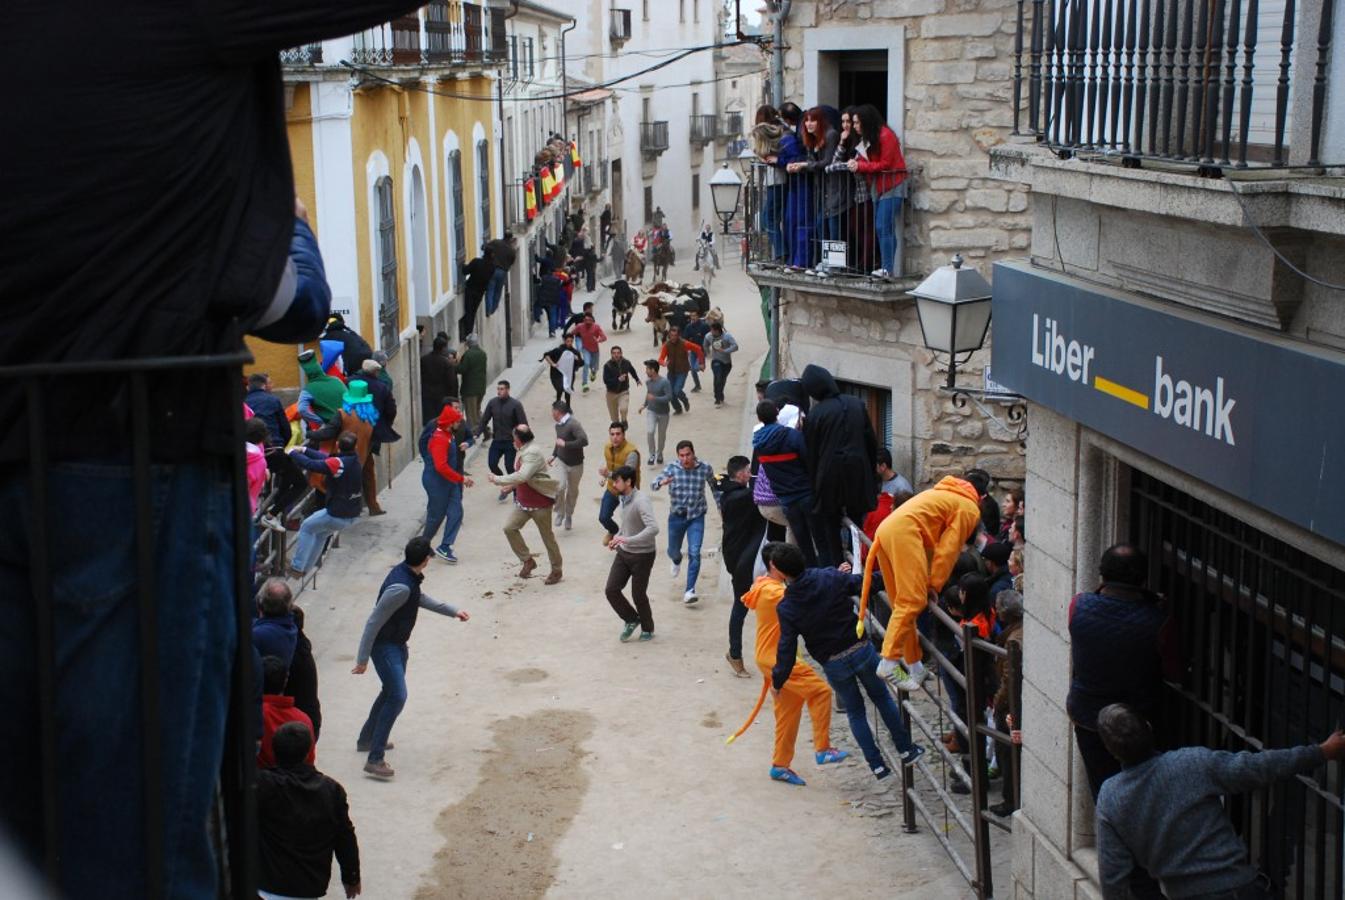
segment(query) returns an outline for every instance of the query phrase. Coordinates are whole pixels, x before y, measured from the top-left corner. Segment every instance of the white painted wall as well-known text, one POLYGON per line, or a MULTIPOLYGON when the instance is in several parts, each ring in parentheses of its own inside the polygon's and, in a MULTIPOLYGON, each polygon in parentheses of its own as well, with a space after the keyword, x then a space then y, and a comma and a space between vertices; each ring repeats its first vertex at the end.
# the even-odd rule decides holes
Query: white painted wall
POLYGON ((346 83, 316 82, 311 85, 315 179, 317 201, 316 224, 326 275, 333 294, 332 310, 341 312, 348 322, 356 325, 360 320, 360 292, 358 283, 355 196, 351 188, 355 180, 351 133, 351 96, 346 83))

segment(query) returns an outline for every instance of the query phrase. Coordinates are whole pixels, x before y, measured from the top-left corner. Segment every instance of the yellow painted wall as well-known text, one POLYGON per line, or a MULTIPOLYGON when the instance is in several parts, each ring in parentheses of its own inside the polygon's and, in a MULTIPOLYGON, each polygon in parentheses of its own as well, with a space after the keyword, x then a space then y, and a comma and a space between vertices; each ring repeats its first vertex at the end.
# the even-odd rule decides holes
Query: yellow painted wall
MULTIPOLYGON (((293 102, 287 113, 287 128, 296 192, 308 209, 310 223, 317 233, 317 200, 315 184, 313 141, 311 118, 311 96, 308 83, 294 84, 293 102)), ((270 374, 275 388, 298 388, 300 381, 296 345, 276 344, 249 337, 245 342, 257 361, 246 368, 247 372, 261 371, 270 374)))

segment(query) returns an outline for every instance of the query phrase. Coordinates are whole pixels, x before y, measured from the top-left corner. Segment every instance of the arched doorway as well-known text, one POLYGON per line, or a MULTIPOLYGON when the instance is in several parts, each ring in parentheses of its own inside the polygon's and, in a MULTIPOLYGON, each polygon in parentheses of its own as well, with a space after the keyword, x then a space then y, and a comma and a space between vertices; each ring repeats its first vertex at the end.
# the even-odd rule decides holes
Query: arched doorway
POLYGON ((431 313, 432 292, 431 287, 426 193, 420 166, 413 166, 411 172, 411 207, 410 220, 411 284, 415 314, 419 317, 428 317, 431 313))

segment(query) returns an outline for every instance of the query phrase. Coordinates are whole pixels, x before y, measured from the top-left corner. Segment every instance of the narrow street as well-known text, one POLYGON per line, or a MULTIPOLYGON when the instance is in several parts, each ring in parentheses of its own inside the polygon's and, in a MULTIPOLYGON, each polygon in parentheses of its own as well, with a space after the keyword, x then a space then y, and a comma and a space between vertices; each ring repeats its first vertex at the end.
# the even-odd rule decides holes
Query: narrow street
MULTIPOLYGON (((684 607, 662 551, 651 584, 658 638, 647 644, 617 642, 620 624, 601 593, 611 557, 600 541, 598 476, 607 415, 601 387, 575 397, 575 414, 590 435, 581 503, 572 532, 556 531, 565 558, 564 581, 553 587, 513 577, 518 567, 500 531, 506 511, 487 482, 484 451, 467 459, 477 486, 466 491, 466 519, 454 567, 433 559, 424 586, 428 594, 468 609, 473 619, 464 624, 424 612, 411 641, 407 705, 393 733, 395 780, 385 784, 365 777, 354 739, 380 684, 374 673, 350 675, 358 639, 382 579, 422 523, 425 504, 416 462, 382 496, 388 516, 363 520, 344 534, 313 589, 300 597, 320 671, 324 719, 316 765, 346 786, 361 846, 364 896, 378 898, 653 897, 844 896, 877 890, 888 896, 964 897, 968 889, 930 833, 902 834, 898 784, 874 782, 857 753, 840 766, 814 767, 807 727, 801 729, 795 767, 809 784, 793 788, 767 779, 773 726, 769 702, 751 731, 729 748, 724 742, 753 708, 761 681, 733 677, 724 659, 729 605, 727 577, 719 572, 719 514, 709 512, 699 605, 684 607)), ((743 273, 724 269, 710 292, 739 344, 725 409, 713 409, 708 372, 689 414, 671 419, 667 457, 679 439, 693 439, 699 455, 721 471, 728 456, 746 449, 754 383, 766 346, 756 289, 743 273)), ((543 374, 521 395, 540 440, 552 438, 550 385, 543 374)), ((631 332, 608 335, 636 364, 652 355, 650 329, 637 318, 631 332)), ((543 340, 515 353, 515 372, 533 363, 548 344, 543 340)), ((832 714, 835 745, 855 751, 843 714, 832 714)), ((643 417, 633 414, 644 392, 637 387, 632 404, 632 438, 644 445, 643 417)), ((611 324, 607 290, 596 295, 600 322, 611 324)), ((667 518, 667 492, 653 492, 657 515, 667 518)), ((753 621, 749 616, 744 638, 750 667, 753 621)), ((523 534, 536 551, 542 548, 531 526, 523 534)), ((689 259, 673 277, 692 280, 689 259)), ((329 897, 343 896, 335 879, 329 897)))

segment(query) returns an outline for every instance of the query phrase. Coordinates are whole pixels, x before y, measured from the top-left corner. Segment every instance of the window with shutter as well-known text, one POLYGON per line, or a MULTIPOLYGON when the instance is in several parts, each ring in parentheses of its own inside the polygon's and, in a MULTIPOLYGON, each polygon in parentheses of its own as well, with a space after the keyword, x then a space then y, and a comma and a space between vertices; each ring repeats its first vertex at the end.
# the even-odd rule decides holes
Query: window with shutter
POLYGON ((378 214, 379 285, 380 294, 378 299, 380 346, 385 349, 395 348, 400 325, 396 250, 395 217, 392 182, 390 177, 384 176, 375 183, 375 191, 378 214))
POLYGON ((451 198, 454 233, 454 248, 453 285, 454 289, 461 289, 461 274, 466 262, 465 215, 463 189, 461 152, 456 149, 449 152, 449 165, 452 188, 451 198))
POLYGON ((491 210, 489 160, 489 148, 486 139, 480 139, 476 145, 477 198, 479 213, 477 239, 479 244, 483 244, 491 238, 492 217, 491 210))

